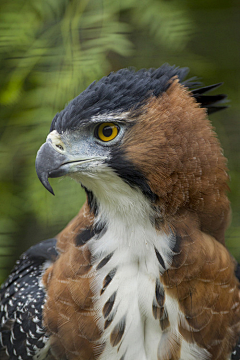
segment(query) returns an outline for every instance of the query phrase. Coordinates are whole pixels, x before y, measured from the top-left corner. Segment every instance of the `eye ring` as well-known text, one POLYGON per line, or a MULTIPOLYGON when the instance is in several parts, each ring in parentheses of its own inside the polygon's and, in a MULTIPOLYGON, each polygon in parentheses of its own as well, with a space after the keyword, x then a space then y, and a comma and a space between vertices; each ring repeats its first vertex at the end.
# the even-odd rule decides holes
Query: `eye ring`
POLYGON ((114 139, 118 135, 119 131, 120 130, 118 125, 114 123, 110 122, 105 122, 98 125, 95 130, 95 137, 104 142, 108 142, 114 139))

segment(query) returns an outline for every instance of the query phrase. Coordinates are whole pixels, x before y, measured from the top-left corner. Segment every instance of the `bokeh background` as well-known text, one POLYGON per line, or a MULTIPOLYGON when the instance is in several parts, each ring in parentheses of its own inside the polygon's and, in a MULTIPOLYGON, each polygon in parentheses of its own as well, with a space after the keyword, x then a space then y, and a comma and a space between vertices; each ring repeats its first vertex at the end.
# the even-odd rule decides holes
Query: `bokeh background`
POLYGON ((56 196, 54 197, 44 189, 37 178, 34 165, 36 152, 47 136, 51 121, 55 113, 63 108, 65 104, 82 91, 93 81, 119 68, 132 66, 138 69, 142 68, 157 67, 166 62, 190 68, 189 76, 197 76, 207 85, 223 81, 220 91, 229 95, 229 109, 212 115, 211 119, 215 127, 229 162, 231 192, 229 195, 232 203, 233 219, 227 234, 227 244, 232 254, 240 261, 240 69, 240 0, 220 0, 94 0, 1 0, 0 7, 0 169, 0 283, 6 277, 17 257, 31 245, 46 238, 52 237, 61 230, 78 211, 85 197, 79 185, 67 178, 51 180, 56 196))

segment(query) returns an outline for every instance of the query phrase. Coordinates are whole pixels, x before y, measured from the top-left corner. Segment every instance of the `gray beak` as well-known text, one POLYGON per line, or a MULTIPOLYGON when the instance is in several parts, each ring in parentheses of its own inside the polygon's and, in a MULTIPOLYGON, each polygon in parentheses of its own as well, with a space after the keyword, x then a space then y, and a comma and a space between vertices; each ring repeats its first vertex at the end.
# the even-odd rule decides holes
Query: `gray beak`
POLYGON ((63 176, 67 173, 66 169, 62 168, 61 166, 67 163, 68 159, 65 155, 60 153, 54 149, 50 142, 45 142, 40 148, 37 154, 35 165, 37 174, 39 179, 44 186, 48 191, 54 195, 53 190, 48 180, 49 176, 51 178, 63 176))

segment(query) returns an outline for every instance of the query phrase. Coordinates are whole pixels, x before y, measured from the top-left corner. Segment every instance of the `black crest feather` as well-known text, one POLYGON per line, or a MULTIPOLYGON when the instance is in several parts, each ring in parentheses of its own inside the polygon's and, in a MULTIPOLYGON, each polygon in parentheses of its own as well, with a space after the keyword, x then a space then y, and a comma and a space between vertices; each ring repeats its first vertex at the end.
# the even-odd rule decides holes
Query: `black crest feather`
POLYGON ((151 96, 159 96, 169 88, 172 77, 177 77, 181 84, 189 88, 196 100, 211 113, 226 107, 224 106, 215 106, 226 99, 226 95, 202 95, 222 85, 218 84, 204 87, 192 90, 190 89, 202 85, 194 78, 184 81, 185 78, 188 73, 188 68, 181 68, 165 64, 157 69, 143 69, 136 71, 133 69, 122 69, 116 72, 111 73, 97 82, 93 82, 88 88, 75 98, 59 113, 54 118, 51 125, 50 131, 56 130, 60 133, 66 130, 73 130, 79 127, 88 119, 94 116, 111 113, 121 113, 125 111, 134 110, 142 106, 147 99, 151 96))
POLYGON ((216 84, 207 86, 196 89, 195 89, 191 91, 197 102, 201 104, 201 106, 207 109, 208 114, 211 114, 217 111, 227 108, 227 106, 217 106, 225 102, 227 97, 225 94, 211 95, 203 95, 205 94, 215 89, 216 89, 224 83, 218 83, 216 84))

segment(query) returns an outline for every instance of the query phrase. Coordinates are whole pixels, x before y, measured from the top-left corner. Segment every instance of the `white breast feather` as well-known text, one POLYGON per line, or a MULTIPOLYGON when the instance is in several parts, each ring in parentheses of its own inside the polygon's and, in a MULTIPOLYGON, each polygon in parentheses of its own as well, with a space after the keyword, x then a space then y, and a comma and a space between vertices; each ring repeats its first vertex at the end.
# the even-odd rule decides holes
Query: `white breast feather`
MULTIPOLYGON (((109 327, 103 332, 102 341, 106 345, 99 359, 104 360, 119 360, 124 357, 124 360, 162 360, 166 354, 167 344, 172 347, 171 342, 174 337, 181 338, 177 328, 181 315, 176 301, 165 295, 165 303, 170 322, 170 328, 167 336, 163 334, 158 320, 154 318, 152 311, 152 304, 155 297, 155 285, 160 272, 164 271, 157 259, 155 249, 160 253, 164 261, 166 270, 170 267, 174 253, 172 250, 175 244, 175 237, 166 235, 163 231, 157 231, 151 223, 152 209, 150 203, 141 192, 124 183, 111 169, 107 169, 105 174, 95 175, 86 182, 84 178, 79 180, 92 191, 98 200, 99 210, 96 222, 106 223, 108 231, 99 239, 93 238, 87 243, 92 254, 95 264, 92 269, 97 275, 92 289, 95 296, 95 304, 98 324, 103 330, 105 321, 102 311, 105 304, 112 294, 116 291, 116 296, 112 311, 116 313, 109 327), (119 344, 113 348, 110 342, 110 334, 114 328, 125 315, 126 317, 126 325, 123 336, 119 344), (104 292, 100 295, 104 279, 116 267, 116 273, 104 292), (101 269, 95 270, 101 260, 113 252, 112 258, 101 269), (164 356, 158 358, 160 354, 164 356)), ((196 359, 205 360, 209 358, 209 353, 196 345, 190 344, 182 340, 181 359, 190 360, 196 359)))

